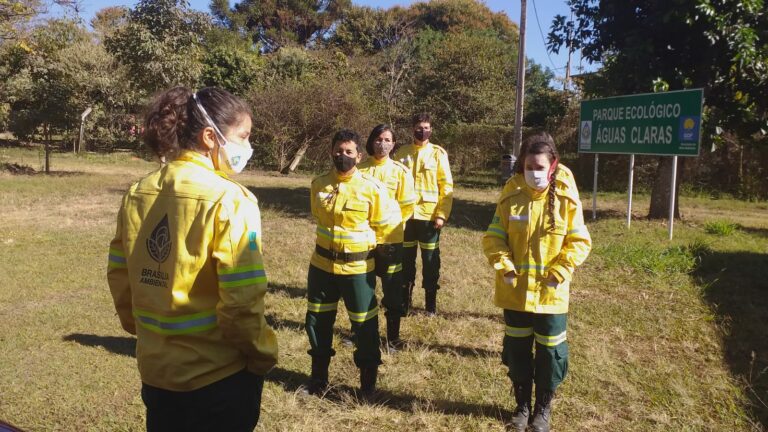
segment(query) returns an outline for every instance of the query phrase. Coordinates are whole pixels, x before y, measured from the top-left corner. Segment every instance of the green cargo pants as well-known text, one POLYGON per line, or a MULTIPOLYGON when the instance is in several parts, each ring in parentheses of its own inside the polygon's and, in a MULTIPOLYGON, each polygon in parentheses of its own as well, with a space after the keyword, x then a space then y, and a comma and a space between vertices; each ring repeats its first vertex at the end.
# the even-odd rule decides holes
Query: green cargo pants
POLYGON ((566 335, 567 314, 538 314, 508 310, 504 310, 504 315, 506 327, 503 344, 502 361, 509 369, 508 375, 513 382, 526 382, 535 381, 537 389, 554 391, 566 376, 568 367, 568 346, 566 335), (535 339, 535 359, 531 350, 535 339))
POLYGON ((411 219, 406 222, 404 234, 403 273, 403 282, 408 283, 414 283, 416 278, 416 264, 417 246, 421 249, 422 267, 422 287, 426 290, 435 290, 439 289, 440 262, 440 255, 439 242, 440 230, 435 228, 433 221, 411 219))
POLYGON ((401 317, 405 315, 402 298, 403 270, 403 248, 402 244, 387 245, 390 249, 387 256, 376 255, 375 259, 376 275, 381 279, 383 296, 382 303, 386 310, 384 314, 388 317, 401 317))
POLYGON ((378 306, 375 294, 375 272, 355 275, 335 275, 310 265, 308 276, 308 307, 305 324, 311 348, 308 353, 314 357, 330 357, 336 354, 332 347, 333 331, 339 298, 343 298, 350 320, 356 346, 353 357, 358 368, 377 366, 381 363, 381 354, 379 349, 380 339, 378 329, 378 306))

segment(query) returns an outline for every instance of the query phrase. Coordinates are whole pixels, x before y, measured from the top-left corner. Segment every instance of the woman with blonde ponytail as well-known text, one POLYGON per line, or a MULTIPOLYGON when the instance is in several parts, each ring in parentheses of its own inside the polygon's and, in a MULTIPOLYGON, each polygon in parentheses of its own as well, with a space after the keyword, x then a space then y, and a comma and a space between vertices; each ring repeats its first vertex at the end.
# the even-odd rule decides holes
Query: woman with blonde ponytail
POLYGON ((586 260, 591 248, 591 239, 584 222, 578 191, 571 171, 561 164, 552 137, 544 132, 529 136, 523 144, 511 177, 504 187, 493 218, 482 240, 485 255, 496 272, 494 304, 504 309, 505 327, 502 360, 507 367, 517 405, 511 420, 512 430, 525 431, 529 424, 535 432, 549 431, 551 404, 556 389, 566 376, 568 365, 568 347, 566 329, 570 283, 575 268, 586 260), (535 405, 532 410, 531 401, 535 381, 535 405), (531 351, 535 341, 535 357, 531 351))
POLYGON ((221 89, 207 88, 194 92, 181 86, 166 91, 155 98, 146 113, 144 141, 164 163, 161 167, 132 185, 124 196, 118 213, 116 235, 110 244, 107 277, 121 326, 137 338, 136 356, 142 383, 141 395, 146 407, 147 431, 252 431, 258 422, 264 376, 277 362, 277 344, 274 332, 266 323, 264 300, 267 284, 262 255, 260 214, 257 200, 247 189, 228 177, 244 168, 252 152, 250 143, 251 115, 248 106, 238 98, 221 89))

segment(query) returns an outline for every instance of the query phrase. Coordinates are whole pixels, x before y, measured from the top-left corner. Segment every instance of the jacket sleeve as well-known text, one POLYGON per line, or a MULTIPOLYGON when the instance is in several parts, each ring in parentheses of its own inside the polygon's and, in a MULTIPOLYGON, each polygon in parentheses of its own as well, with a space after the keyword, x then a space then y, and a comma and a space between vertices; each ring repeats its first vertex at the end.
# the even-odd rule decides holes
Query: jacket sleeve
POLYGON ((496 270, 505 273, 515 270, 513 259, 508 243, 508 225, 509 211, 504 205, 504 199, 503 195, 498 204, 492 220, 482 238, 482 244, 484 253, 489 263, 496 270))
POLYGON ((369 224, 376 234, 376 240, 377 244, 393 243, 402 243, 402 228, 401 230, 402 217, 400 208, 398 204, 394 199, 390 198, 386 190, 380 187, 371 194, 371 207, 369 219, 369 224), (398 237, 398 229, 400 229, 399 233, 398 237))
POLYGON ((438 186, 438 202, 434 214, 435 218, 441 218, 447 221, 448 218, 451 212, 453 200, 453 181, 448 158, 447 153, 443 151, 439 155, 437 178, 438 186))
POLYGON ((566 235, 563 242, 563 247, 549 271, 561 282, 571 280, 575 268, 583 263, 586 259, 591 249, 591 237, 584 222, 582 206, 574 186, 570 194, 571 198, 567 201, 572 205, 568 212, 567 228, 566 235))
POLYGON ((122 326, 125 331, 131 334, 136 334, 135 320, 132 310, 132 297, 123 239, 122 235, 123 229, 123 219, 124 205, 122 205, 118 213, 116 233, 110 244, 108 257, 107 280, 116 310, 122 326))
POLYGON ((276 364, 278 354, 276 336, 266 322, 264 300, 267 290, 267 280, 263 264, 262 253, 260 217, 257 206, 241 208, 223 203, 218 206, 215 237, 213 241, 213 257, 216 264, 220 300, 217 307, 217 319, 224 338, 238 348, 247 359, 247 370, 258 375, 264 375, 276 364))
POLYGON ((409 220, 413 215, 415 205, 418 200, 418 197, 415 192, 414 179, 410 172, 406 171, 402 171, 401 176, 401 180, 398 185, 397 196, 398 203, 401 210, 402 220, 405 221, 409 220))

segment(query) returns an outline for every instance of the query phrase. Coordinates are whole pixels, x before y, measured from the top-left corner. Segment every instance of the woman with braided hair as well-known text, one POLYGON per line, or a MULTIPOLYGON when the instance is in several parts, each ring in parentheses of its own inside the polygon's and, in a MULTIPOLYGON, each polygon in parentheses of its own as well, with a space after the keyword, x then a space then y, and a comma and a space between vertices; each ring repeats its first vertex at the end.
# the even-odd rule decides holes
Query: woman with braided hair
POLYGON ((591 239, 584 222, 578 191, 571 171, 560 163, 553 139, 548 133, 540 132, 527 138, 521 148, 520 155, 513 168, 513 175, 503 188, 494 216, 482 240, 484 252, 496 272, 494 304, 504 309, 505 327, 502 361, 508 368, 517 406, 510 421, 514 431, 525 431, 529 424, 535 432, 549 431, 551 404, 556 389, 566 376, 568 365, 568 350, 566 327, 569 298, 569 287, 575 267, 584 262, 591 248, 591 239), (531 399, 534 381, 536 401, 531 413, 531 399), (532 348, 535 340, 535 358, 532 348))

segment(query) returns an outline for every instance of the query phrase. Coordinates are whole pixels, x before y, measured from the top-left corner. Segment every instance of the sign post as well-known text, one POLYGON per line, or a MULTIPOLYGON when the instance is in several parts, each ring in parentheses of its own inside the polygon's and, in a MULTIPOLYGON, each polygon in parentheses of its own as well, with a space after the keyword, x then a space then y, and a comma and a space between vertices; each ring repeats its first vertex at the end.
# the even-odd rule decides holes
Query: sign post
POLYGON ((627 222, 627 227, 629 230, 631 223, 632 206, 633 190, 633 175, 634 171, 635 155, 631 153, 630 157, 629 166, 628 192, 627 222))
MULTIPOLYGON (((703 97, 703 88, 667 92, 620 96, 602 99, 581 101, 579 140, 578 153, 592 153, 596 155, 601 153, 630 155, 629 191, 627 218, 628 228, 631 221, 631 210, 634 154, 669 156, 674 157, 674 166, 671 185, 670 234, 671 240, 674 212, 674 200, 676 176, 677 156, 698 156, 700 150, 703 97)), ((593 207, 596 207, 596 200, 593 196, 593 207)), ((595 190, 597 169, 596 165, 595 170, 595 190)), ((593 208, 593 218, 597 211, 593 208)))

